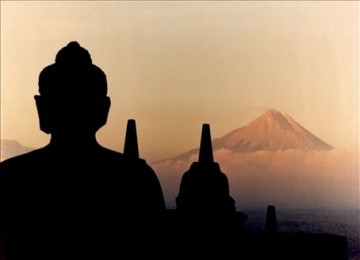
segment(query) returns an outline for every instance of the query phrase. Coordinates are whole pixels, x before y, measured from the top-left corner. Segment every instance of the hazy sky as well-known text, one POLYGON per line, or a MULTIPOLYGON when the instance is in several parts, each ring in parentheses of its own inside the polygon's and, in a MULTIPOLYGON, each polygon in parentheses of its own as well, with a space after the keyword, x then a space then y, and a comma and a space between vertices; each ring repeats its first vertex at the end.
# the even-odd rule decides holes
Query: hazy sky
POLYGON ((287 113, 307 129, 328 143, 338 148, 347 148, 358 145, 359 123, 359 7, 358 1, 281 1, 277 2, 269 1, 153 1, 48 1, 1 1, 1 139, 15 139, 27 146, 40 147, 48 142, 49 137, 40 131, 33 97, 37 92, 38 75, 42 68, 54 62, 56 52, 69 42, 76 40, 91 53, 93 62, 104 70, 108 77, 109 93, 112 103, 108 123, 98 133, 99 141, 105 146, 122 151, 127 119, 133 118, 137 120, 140 155, 147 160, 157 160, 173 156, 198 146, 202 123, 211 123, 212 137, 219 137, 234 129, 246 125, 270 107, 287 113))

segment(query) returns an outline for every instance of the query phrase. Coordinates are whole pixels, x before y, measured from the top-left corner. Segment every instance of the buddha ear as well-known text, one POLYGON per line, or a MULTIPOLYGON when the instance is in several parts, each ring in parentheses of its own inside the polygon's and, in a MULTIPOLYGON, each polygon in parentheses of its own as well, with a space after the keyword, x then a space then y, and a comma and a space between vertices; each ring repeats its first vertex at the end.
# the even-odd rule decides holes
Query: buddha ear
POLYGON ((102 99, 101 100, 99 105, 97 109, 99 110, 96 113, 97 116, 95 117, 96 119, 95 126, 96 124, 96 130, 97 130, 106 124, 108 116, 111 103, 110 97, 107 96, 102 99))
POLYGON ((40 129, 47 134, 50 134, 52 131, 52 122, 51 109, 49 105, 49 102, 43 97, 39 95, 35 95, 34 97, 36 104, 39 120, 40 129))

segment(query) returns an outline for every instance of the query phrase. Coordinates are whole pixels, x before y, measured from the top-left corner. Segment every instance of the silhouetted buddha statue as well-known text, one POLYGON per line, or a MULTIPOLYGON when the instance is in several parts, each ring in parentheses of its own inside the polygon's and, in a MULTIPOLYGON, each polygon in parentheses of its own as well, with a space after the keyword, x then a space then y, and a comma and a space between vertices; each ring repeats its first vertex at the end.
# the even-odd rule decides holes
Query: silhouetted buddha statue
MULTIPOLYGON (((131 172, 132 168, 123 154, 102 147, 96 140, 96 132, 106 124, 111 99, 107 96, 107 77, 100 68, 93 64, 89 52, 76 42, 71 42, 57 53, 55 63, 44 68, 39 75, 39 95, 35 96, 41 131, 51 135, 50 143, 46 146, 26 154, 9 159, 0 164, 0 201, 1 231, 3 238, 5 259, 113 259, 128 254, 133 255, 140 251, 143 245, 138 242, 138 236, 144 234, 139 231, 139 220, 135 210, 140 202, 134 199, 134 194, 138 189, 131 172)), ((148 189, 146 201, 154 201, 153 207, 161 210, 164 206, 161 189, 154 174, 149 178, 155 186, 148 189)))

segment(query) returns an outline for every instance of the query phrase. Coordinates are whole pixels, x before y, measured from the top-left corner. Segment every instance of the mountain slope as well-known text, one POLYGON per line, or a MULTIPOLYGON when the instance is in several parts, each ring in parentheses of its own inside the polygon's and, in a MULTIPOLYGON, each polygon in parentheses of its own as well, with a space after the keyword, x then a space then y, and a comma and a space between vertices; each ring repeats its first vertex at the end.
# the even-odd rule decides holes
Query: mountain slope
POLYGON ((215 150, 223 148, 231 150, 235 152, 249 152, 261 150, 272 151, 285 150, 292 149, 304 151, 321 150, 331 150, 333 147, 323 141, 308 131, 294 120, 287 114, 273 110, 268 110, 261 116, 249 124, 248 126, 237 129, 231 132, 223 137, 213 140, 213 146, 215 150))
POLYGON ((6 159, 22 154, 32 151, 35 148, 24 146, 17 141, 13 140, 6 140, 2 139, 1 142, 1 151, 0 149, 1 155, 0 160, 3 161, 6 159))
MULTIPOLYGON (((242 152, 267 151, 282 151, 291 149, 295 150, 299 150, 304 152, 318 150, 329 150, 334 148, 320 139, 307 130, 294 120, 288 114, 271 109, 267 111, 248 125, 234 130, 222 137, 212 140, 213 150, 226 149, 238 153, 242 152)), ((184 160, 188 158, 192 155, 198 152, 199 148, 197 148, 170 159, 173 160, 184 160)))

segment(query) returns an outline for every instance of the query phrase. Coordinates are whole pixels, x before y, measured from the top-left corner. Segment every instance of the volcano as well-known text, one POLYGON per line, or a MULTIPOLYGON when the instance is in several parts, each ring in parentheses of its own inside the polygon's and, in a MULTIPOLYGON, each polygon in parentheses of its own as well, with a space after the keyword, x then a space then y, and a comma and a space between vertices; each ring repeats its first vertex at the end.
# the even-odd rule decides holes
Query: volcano
POLYGON ((303 127, 287 114, 273 109, 267 111, 262 115, 247 126, 235 130, 220 138, 213 140, 213 144, 214 150, 224 148, 236 152, 250 152, 262 150, 269 151, 275 151, 292 149, 304 151, 323 150, 329 150, 334 148, 317 137, 303 127))
MULTIPOLYGON (((238 153, 245 152, 268 151, 274 151, 297 150, 305 152, 312 151, 330 150, 334 148, 307 130, 286 113, 272 109, 267 111, 248 125, 234 130, 222 137, 218 138, 212 140, 213 150, 226 149, 238 153)), ((183 160, 198 152, 200 148, 196 148, 173 158, 175 160, 183 160)))

